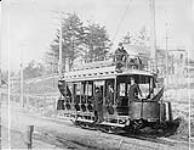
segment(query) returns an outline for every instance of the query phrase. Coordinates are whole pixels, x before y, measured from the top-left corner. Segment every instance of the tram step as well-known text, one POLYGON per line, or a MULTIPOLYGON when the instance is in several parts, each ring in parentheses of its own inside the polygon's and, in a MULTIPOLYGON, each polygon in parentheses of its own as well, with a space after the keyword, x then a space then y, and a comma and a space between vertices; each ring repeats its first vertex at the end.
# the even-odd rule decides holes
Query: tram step
MULTIPOLYGON (((103 122, 101 123, 95 123, 97 124, 106 126, 110 126, 121 127, 122 128, 126 126, 125 124, 112 123, 108 122, 103 122)), ((79 118, 75 121, 85 122, 89 123, 93 123, 93 120, 83 119, 79 118)))

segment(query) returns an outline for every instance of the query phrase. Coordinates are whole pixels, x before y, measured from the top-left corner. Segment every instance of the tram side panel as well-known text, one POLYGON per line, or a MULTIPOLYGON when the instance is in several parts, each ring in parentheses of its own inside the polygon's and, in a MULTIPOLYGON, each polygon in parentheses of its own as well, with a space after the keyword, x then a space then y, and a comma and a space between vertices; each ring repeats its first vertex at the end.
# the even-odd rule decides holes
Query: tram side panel
MULTIPOLYGON (((105 121, 109 121, 114 120, 119 116, 127 116, 132 120, 136 120, 143 119, 149 122, 168 121, 172 120, 172 116, 171 107, 170 103, 161 103, 159 99, 160 99, 162 94, 160 93, 159 93, 155 96, 155 100, 146 100, 142 101, 138 100, 134 101, 128 101, 128 98, 125 96, 121 96, 115 95, 116 97, 116 101, 115 105, 110 105, 106 103, 107 99, 106 97, 107 93, 106 89, 105 91, 103 97, 104 95, 103 101, 104 99, 103 108, 103 114, 105 121)), ((67 96, 67 89, 65 89, 65 82, 63 81, 59 81, 59 89, 60 93, 66 98, 61 97, 58 101, 57 110, 71 110, 75 112, 82 112, 82 116, 83 115, 89 112, 93 114, 94 89, 94 86, 92 82, 91 86, 92 84, 92 94, 89 96, 85 96, 79 94, 82 94, 80 90, 78 94, 76 94, 77 90, 73 84, 73 91, 71 95, 72 96, 67 96)), ((106 88, 106 84, 104 87, 106 88)), ((118 90, 117 93, 118 95, 118 90)))

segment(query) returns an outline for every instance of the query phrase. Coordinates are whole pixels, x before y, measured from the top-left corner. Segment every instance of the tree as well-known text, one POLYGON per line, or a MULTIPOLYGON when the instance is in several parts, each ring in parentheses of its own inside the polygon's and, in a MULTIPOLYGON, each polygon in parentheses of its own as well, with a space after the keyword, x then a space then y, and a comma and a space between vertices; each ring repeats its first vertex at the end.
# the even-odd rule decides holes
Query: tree
POLYGON ((123 38, 123 44, 131 44, 132 43, 132 39, 133 35, 129 32, 127 32, 127 33, 123 38))
MULTIPOLYGON (((62 35, 63 43, 62 47, 63 59, 63 64, 65 64, 66 58, 69 58, 69 65, 72 66, 74 60, 79 54, 81 50, 81 47, 84 36, 84 31, 83 24, 80 19, 76 14, 67 14, 67 18, 63 18, 62 23, 62 35)), ((47 53, 47 55, 53 57, 54 60, 55 58, 55 64, 59 57, 59 30, 57 30, 57 33, 55 39, 54 39, 52 44, 50 45, 51 51, 47 53)))
POLYGON ((148 46, 149 38, 148 32, 145 26, 144 26, 139 30, 141 31, 134 33, 130 32, 126 32, 128 33, 123 37, 123 40, 122 40, 124 44, 128 44, 142 46, 148 46))
MULTIPOLYGON (((68 14, 66 18, 63 18, 62 23, 62 31, 63 37, 62 35, 63 43, 62 49, 63 57, 63 65, 66 61, 68 57, 69 65, 70 69, 75 59, 78 58, 85 60, 92 60, 97 57, 99 57, 105 55, 108 51, 110 47, 110 41, 106 30, 104 26, 100 26, 99 24, 94 24, 84 25, 79 16, 74 13, 75 14, 68 14)), ((50 51, 46 54, 47 60, 47 64, 55 64, 55 68, 57 68, 56 64, 57 64, 59 56, 59 30, 57 30, 56 36, 50 46, 50 51)), ((63 66, 63 72, 65 68, 65 64, 63 66)))
POLYGON ((25 67, 23 71, 24 79, 28 79, 37 77, 43 75, 45 70, 44 66, 40 63, 38 63, 33 60, 30 62, 29 63, 29 64, 25 67))
MULTIPOLYGON (((3 85, 7 85, 8 79, 8 71, 2 71, 1 74, 1 79, 0 83, 1 81, 0 86, 3 85)), ((11 75, 13 75, 13 72, 11 72, 11 75)))
POLYGON ((98 24, 91 24, 87 26, 87 33, 85 39, 85 43, 87 48, 88 46, 88 51, 86 55, 88 60, 89 57, 89 60, 98 59, 103 59, 103 56, 107 54, 110 49, 110 41, 107 32, 105 28, 105 26, 101 26, 98 24))
POLYGON ((137 42, 136 40, 137 43, 136 44, 143 46, 147 46, 149 41, 149 37, 148 32, 145 26, 143 26, 139 32, 137 34, 137 42))

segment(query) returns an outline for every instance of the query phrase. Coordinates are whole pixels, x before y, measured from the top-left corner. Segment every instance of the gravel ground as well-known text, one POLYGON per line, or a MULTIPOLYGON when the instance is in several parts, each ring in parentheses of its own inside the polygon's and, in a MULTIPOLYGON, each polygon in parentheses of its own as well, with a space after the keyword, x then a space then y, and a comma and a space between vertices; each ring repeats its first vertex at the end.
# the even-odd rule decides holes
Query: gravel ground
POLYGON ((167 92, 167 99, 169 102, 170 100, 172 104, 173 116, 175 118, 179 118, 181 119, 180 126, 177 131, 177 135, 172 137, 175 138, 181 138, 188 139, 189 131, 189 118, 190 120, 191 130, 191 135, 194 136, 194 88, 188 89, 189 88, 185 88, 181 89, 169 89, 167 92), (189 108, 190 106, 191 114, 191 118, 190 118, 189 117, 189 108), (190 98, 190 102, 189 104, 189 100, 190 98))
MULTIPOLYGON (((11 129, 10 131, 11 137, 9 142, 8 137, 8 129, 4 127, 1 127, 2 132, 2 136, 1 147, 3 149, 27 149, 27 145, 24 138, 24 133, 18 130, 15 130, 11 129)), ((33 138, 34 138, 33 143, 33 148, 31 149, 57 149, 57 147, 56 146, 45 142, 41 140, 35 139, 35 135, 33 138)))
MULTIPOLYGON (((19 149, 17 150, 23 149, 27 149, 26 136, 26 134, 27 126, 30 125, 27 121, 28 120, 24 121, 25 119, 21 114, 26 112, 18 113, 14 113, 18 110, 13 110, 11 112, 11 117, 12 118, 8 117, 8 112, 7 107, 6 105, 1 105, 0 118, 1 116, 1 123, 0 127, 1 131, 0 148, 1 149, 19 149), (10 119, 11 126, 9 130, 8 128, 8 118, 10 119), (21 115, 20 117, 18 116, 21 115), (11 136, 8 136, 9 135, 11 136)), ((39 133, 35 131, 35 132, 33 135, 33 145, 32 149, 57 149, 55 150, 60 149, 59 147, 54 144, 48 142, 42 139, 42 138, 39 133)), ((64 146, 63 148, 65 150, 66 150, 64 146)), ((20 109, 19 106, 18 108, 20 109)), ((11 108, 13 109, 13 107, 11 108)))

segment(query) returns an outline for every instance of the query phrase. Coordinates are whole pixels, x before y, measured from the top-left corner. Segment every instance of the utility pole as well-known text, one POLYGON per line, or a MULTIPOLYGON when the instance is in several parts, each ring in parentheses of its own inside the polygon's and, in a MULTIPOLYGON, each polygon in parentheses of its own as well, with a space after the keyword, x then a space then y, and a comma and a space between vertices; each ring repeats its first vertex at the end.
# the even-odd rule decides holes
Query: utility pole
MULTIPOLYGON (((51 74, 54 74, 54 65, 53 67, 54 63, 54 62, 51 61, 51 74)), ((54 87, 54 78, 52 78, 52 87, 54 87)), ((55 58, 51 59, 54 60, 54 59, 55 58)))
POLYGON ((165 99, 167 99, 167 93, 168 79, 167 73, 168 71, 168 30, 167 29, 168 25, 169 24, 165 23, 166 30, 165 43, 166 46, 165 51, 165 71, 164 80, 164 84, 165 90, 164 91, 165 95, 165 99))
MULTIPOLYGON (((10 58, 11 51, 10 47, 11 43, 11 38, 9 38, 6 40, 7 52, 7 58, 8 62, 7 60, 8 67, 7 65, 8 77, 8 87, 7 108, 7 115, 8 119, 7 128, 7 139, 8 145, 7 149, 11 149, 11 79, 10 81, 11 75, 11 59, 10 61, 11 57, 10 58)), ((7 35, 10 35, 10 23, 11 19, 10 10, 6 18, 6 20, 7 28, 6 26, 7 35)), ((5 2, 2 2, 2 7, 3 5, 9 9, 10 7, 10 5, 8 3, 11 1, 7 1, 7 6, 5 2)))
POLYGON ((24 92, 23 83, 24 85, 23 79, 24 81, 23 76, 23 53, 21 48, 21 52, 20 50, 21 54, 20 52, 20 98, 21 106, 24 107, 24 92))
MULTIPOLYGON (((59 38, 59 53, 58 68, 59 78, 62 79, 63 77, 63 70, 62 72, 63 68, 63 60, 61 59, 63 59, 62 55, 63 54, 62 51, 63 46, 62 48, 63 41, 63 37, 62 26, 63 25, 62 22, 62 11, 60 14, 60 27, 59 31, 60 29, 59 38)), ((60 92, 60 94, 59 101, 62 97, 63 100, 63 96, 60 92)))
POLYGON ((62 56, 62 46, 63 42, 61 41, 63 41, 62 32, 62 15, 61 13, 60 22, 60 28, 59 43, 59 55, 58 66, 58 70, 59 76, 61 79, 63 75, 62 74, 63 65, 62 56))
POLYGON ((166 83, 166 87, 168 83, 168 23, 165 24, 166 28, 166 35, 165 40, 166 44, 164 45, 166 45, 165 56, 165 71, 166 83))
POLYGON ((150 25, 151 37, 150 35, 151 39, 150 37, 151 53, 151 58, 153 61, 154 67, 154 71, 158 70, 157 69, 157 65, 156 54, 156 36, 155 21, 155 0, 150 0, 150 12, 151 16, 150 20, 151 18, 150 25))
MULTIPOLYGON (((2 86, 2 69, 1 68, 2 68, 1 51, 0 51, 0 87, 2 86)), ((2 8, 0 8, 0 14, 1 14, 1 16, 0 16, 0 35, 2 35, 2 19, 1 18, 2 18, 2 11, 1 10, 2 10, 2 8)), ((1 1, 0 1, 0 7, 2 6, 1 1)), ((0 42, 0 48, 1 48, 1 42, 0 42)), ((1 97, 1 91, 0 91, 0 97, 1 97)), ((1 36, 2 37, 2 36, 1 36)), ((2 50, 2 49, 1 50, 2 50)))

